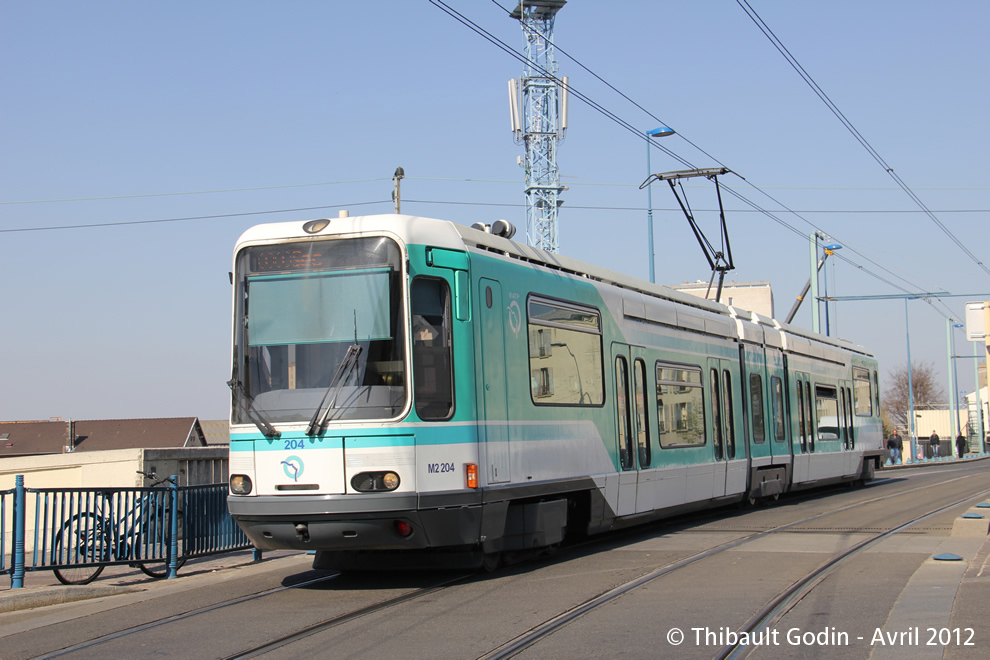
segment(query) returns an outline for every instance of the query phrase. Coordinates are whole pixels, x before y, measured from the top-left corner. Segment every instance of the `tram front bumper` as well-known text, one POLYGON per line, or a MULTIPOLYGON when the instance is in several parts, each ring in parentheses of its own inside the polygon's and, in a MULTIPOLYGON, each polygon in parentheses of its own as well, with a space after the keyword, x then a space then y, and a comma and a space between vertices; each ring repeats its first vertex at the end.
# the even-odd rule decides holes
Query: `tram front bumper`
POLYGON ((306 501, 281 497, 231 497, 227 499, 231 515, 256 548, 263 550, 285 549, 355 551, 362 550, 408 550, 477 544, 481 539, 482 505, 429 509, 416 508, 416 496, 397 498, 351 497, 346 500, 319 498, 306 501))

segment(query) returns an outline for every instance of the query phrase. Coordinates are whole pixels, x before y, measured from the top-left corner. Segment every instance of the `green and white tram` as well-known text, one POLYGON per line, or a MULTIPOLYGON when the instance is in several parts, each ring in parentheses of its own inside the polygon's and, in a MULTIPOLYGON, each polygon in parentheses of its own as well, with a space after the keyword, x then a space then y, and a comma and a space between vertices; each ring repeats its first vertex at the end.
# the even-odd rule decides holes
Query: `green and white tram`
POLYGON ((864 349, 750 313, 627 277, 511 241, 501 220, 493 233, 435 219, 398 215, 376 215, 260 225, 240 236, 234 256, 230 512, 257 547, 317 550, 316 566, 329 567, 400 550, 412 558, 428 550, 463 551, 468 562, 493 564, 501 553, 555 546, 571 534, 586 534, 720 504, 776 497, 789 491, 831 483, 870 480, 883 455, 876 360, 864 349))

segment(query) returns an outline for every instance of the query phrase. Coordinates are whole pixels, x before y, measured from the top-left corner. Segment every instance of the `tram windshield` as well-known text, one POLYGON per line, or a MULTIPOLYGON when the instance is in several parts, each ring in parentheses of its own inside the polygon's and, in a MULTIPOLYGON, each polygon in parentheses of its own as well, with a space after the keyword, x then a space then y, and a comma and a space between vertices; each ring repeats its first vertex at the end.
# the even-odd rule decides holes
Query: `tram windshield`
POLYGON ((327 400, 324 420, 388 419, 398 416, 406 405, 406 386, 401 285, 401 255, 398 245, 388 238, 355 238, 287 243, 244 248, 237 256, 232 419, 233 423, 268 422, 308 422, 319 407, 341 365, 355 352, 354 364, 333 384, 334 396, 327 400))

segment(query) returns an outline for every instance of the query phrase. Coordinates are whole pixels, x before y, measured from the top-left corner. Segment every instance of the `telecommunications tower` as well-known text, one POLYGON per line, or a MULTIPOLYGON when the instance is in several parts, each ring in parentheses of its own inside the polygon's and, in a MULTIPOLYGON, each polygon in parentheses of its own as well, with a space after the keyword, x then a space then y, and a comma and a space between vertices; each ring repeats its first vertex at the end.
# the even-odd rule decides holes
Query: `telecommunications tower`
POLYGON ((521 0, 520 4, 509 16, 520 21, 523 31, 526 66, 522 79, 509 81, 511 127, 516 141, 525 144, 525 161, 520 157, 519 161, 526 173, 525 192, 527 199, 527 240, 529 244, 554 253, 559 249, 557 223, 558 210, 561 203, 559 196, 562 191, 556 159, 557 144, 563 139, 567 124, 567 78, 558 79, 552 36, 555 14, 566 4, 566 0, 521 0))

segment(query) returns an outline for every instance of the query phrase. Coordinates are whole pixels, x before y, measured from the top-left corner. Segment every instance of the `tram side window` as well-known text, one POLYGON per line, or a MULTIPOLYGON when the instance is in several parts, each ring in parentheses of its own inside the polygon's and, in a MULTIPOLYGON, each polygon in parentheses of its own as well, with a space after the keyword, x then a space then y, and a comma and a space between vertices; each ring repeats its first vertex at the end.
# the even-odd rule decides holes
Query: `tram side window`
POLYGON ((532 402, 539 405, 601 406, 604 402, 604 367, 601 344, 600 315, 597 310, 576 305, 532 297, 528 303, 528 322, 529 352, 532 402))
POLYGON ((705 445, 704 401, 700 367, 668 364, 657 362, 656 368, 658 429, 661 448, 700 446, 705 445))
POLYGON ((450 290, 447 282, 441 279, 418 277, 413 281, 411 289, 412 308, 413 370, 415 385, 415 405, 417 413, 422 420, 450 420, 454 410, 453 387, 450 290))
POLYGON ((815 385, 816 416, 818 431, 818 440, 823 441, 834 441, 840 439, 839 426, 839 407, 837 389, 832 386, 815 385))
POLYGON ((648 416, 646 409, 646 367, 643 360, 637 359, 634 363, 635 414, 637 438, 639 467, 644 468, 649 467, 651 463, 651 451, 649 439, 648 416))
POLYGON ((633 446, 629 400, 629 383, 626 358, 618 356, 615 364, 616 386, 616 402, 618 421, 618 440, 620 456, 620 463, 623 470, 633 469, 633 446))
POLYGON ((844 417, 845 439, 847 449, 853 449, 855 445, 853 421, 852 391, 847 387, 841 389, 844 394, 844 417))
POLYGON ((721 460, 723 456, 722 398, 719 391, 719 384, 718 371, 715 369, 711 369, 712 412, 714 455, 716 460, 721 460))
POLYGON ((726 458, 731 460, 735 458, 735 427, 733 405, 733 392, 731 374, 729 370, 723 370, 723 390, 725 433, 725 448, 726 458))
POLYGON ((805 395, 804 400, 805 400, 806 416, 808 426, 807 431, 808 443, 809 451, 814 452, 815 450, 815 437, 812 419, 812 402, 811 387, 809 382, 805 381, 804 386, 805 395))
POLYGON ((750 374, 750 395, 753 424, 753 441, 756 443, 765 443, 765 435, 764 412, 762 377, 758 374, 750 374))
POLYGON ((856 416, 872 416, 872 398, 870 375, 868 370, 863 368, 854 367, 853 369, 855 412, 856 416))
POLYGON ((783 388, 781 378, 775 376, 771 378, 773 394, 774 435, 776 442, 782 442, 786 441, 786 427, 783 388))
POLYGON ((807 452, 807 447, 808 437, 806 425, 806 420, 804 402, 804 389, 800 379, 797 383, 797 401, 799 425, 798 426, 801 449, 802 453, 807 452))

